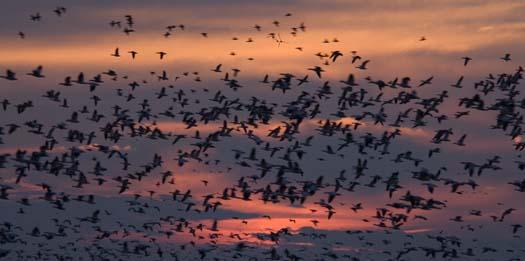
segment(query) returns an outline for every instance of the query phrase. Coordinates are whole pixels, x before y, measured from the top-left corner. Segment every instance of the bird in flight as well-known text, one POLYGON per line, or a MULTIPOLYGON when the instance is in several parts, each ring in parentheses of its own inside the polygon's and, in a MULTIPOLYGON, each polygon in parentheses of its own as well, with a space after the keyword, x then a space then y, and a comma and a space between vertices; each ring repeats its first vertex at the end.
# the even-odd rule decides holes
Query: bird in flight
POLYGON ((1 78, 12 81, 17 80, 16 75, 16 73, 8 69, 7 70, 5 75, 1 75, 0 78, 1 78))
POLYGON ((323 78, 322 77, 321 73, 324 72, 325 72, 321 67, 317 66, 316 66, 312 68, 308 68, 308 70, 314 71, 319 78, 323 78))
POLYGON ((167 54, 166 52, 160 51, 156 53, 160 56, 159 57, 161 61, 167 54))
POLYGON ((133 51, 130 51, 127 53, 131 54, 132 59, 135 59, 137 54, 138 54, 138 52, 131 50, 133 51))
POLYGON ((464 66, 468 66, 466 65, 473 59, 467 56, 464 57, 461 58, 464 60, 464 66))
POLYGON ((505 62, 509 62, 511 60, 510 55, 509 53, 506 53, 503 57, 499 58, 505 62))
POLYGON ((110 55, 116 57, 120 57, 119 48, 116 48, 112 54, 110 55))

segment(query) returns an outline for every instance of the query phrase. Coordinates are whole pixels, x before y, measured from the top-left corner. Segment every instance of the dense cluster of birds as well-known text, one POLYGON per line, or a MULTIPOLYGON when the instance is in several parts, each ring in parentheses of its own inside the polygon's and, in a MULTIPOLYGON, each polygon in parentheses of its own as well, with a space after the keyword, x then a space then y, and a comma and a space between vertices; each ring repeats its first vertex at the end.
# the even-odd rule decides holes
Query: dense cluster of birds
MULTIPOLYGON (((431 220, 430 215, 446 208, 449 201, 434 191, 441 189, 457 197, 475 195, 487 173, 506 178, 502 170, 524 171, 525 161, 517 159, 514 167, 504 165, 502 156, 463 162, 434 160, 453 146, 469 148, 469 137, 446 124, 468 117, 472 113, 482 113, 494 121, 490 128, 509 138, 509 150, 519 152, 525 149, 523 112, 525 101, 518 89, 525 70, 519 65, 511 72, 490 74, 469 86, 464 76, 433 96, 422 96, 420 90, 432 87, 434 76, 417 81, 405 76, 387 80, 368 76, 360 78, 374 63, 354 51, 315 52, 320 61, 317 65, 305 66, 303 76, 285 72, 275 75, 264 74, 256 85, 275 96, 272 100, 250 93, 252 83, 243 81, 241 69, 228 67, 224 62, 200 72, 184 72, 174 75, 167 71, 151 72, 149 78, 137 79, 113 69, 105 70, 90 77, 82 72, 68 77, 37 97, 21 100, 1 98, 0 144, 5 148, 16 146, 12 151, 5 150, 0 156, 0 260, 233 260, 376 260, 481 259, 507 256, 514 261, 525 255, 524 247, 497 247, 445 231, 411 234, 404 230, 410 223, 431 220), (253 218, 262 218, 271 225, 273 216, 256 213, 258 204, 281 205, 296 209, 309 204, 304 215, 309 223, 298 229, 291 228, 298 217, 292 216, 280 228, 250 232, 240 232, 222 227, 226 222, 242 229, 253 218), (436 132, 425 142, 426 152, 407 151, 400 140, 408 130, 432 129, 436 132), (372 214, 358 221, 371 227, 367 229, 348 228, 339 234, 323 229, 321 225, 365 212, 372 214), (206 192, 196 193, 196 188, 180 185, 177 178, 182 175, 192 176, 200 168, 222 178, 199 180, 206 192), (330 66, 346 59, 356 71, 336 83, 325 79, 330 66), (355 196, 356 191, 385 193, 388 202, 381 206, 367 207, 366 196, 355 196), (242 202, 254 205, 252 214, 238 213, 225 206, 242 202), (336 171, 314 172, 310 164, 340 168, 336 171), (454 99, 455 91, 462 88, 470 90, 470 95, 454 99), (34 148, 23 147, 21 138, 40 143, 34 148), (461 110, 450 115, 444 107, 451 103, 461 110), (462 169, 462 177, 447 171, 458 166, 462 169), (372 170, 383 164, 393 164, 393 169, 372 170), (210 86, 216 81, 223 83, 224 88, 210 86), (175 130, 166 127, 166 122, 175 124, 175 130), (111 84, 119 85, 116 89, 103 88, 111 84), (188 87, 189 82, 203 88, 188 87), (157 149, 167 145, 168 152, 157 149), (200 84, 208 81, 210 88, 200 84)), ((522 224, 507 221, 520 209, 501 204, 501 211, 493 215, 474 209, 464 215, 448 217, 448 222, 461 224, 461 231, 483 231, 484 227, 470 222, 473 218, 487 219, 519 241, 522 224)), ((40 65, 28 73, 5 69, 2 85, 9 86, 34 78, 45 82, 47 67, 40 65)), ((124 15, 121 20, 112 20, 109 26, 128 35, 137 34, 136 21, 132 15, 124 15)), ((286 42, 278 32, 255 25, 252 32, 274 42, 278 49, 286 42)), ((508 188, 520 198, 525 190, 525 180, 506 180, 508 188)), ((162 36, 167 38, 180 31, 191 33, 191 25, 167 25, 162 36)), ((148 54, 126 49, 132 60, 141 55, 157 55, 161 60, 170 55, 164 51, 148 54)), ((290 38, 308 32, 304 22, 290 28, 290 38)), ((107 53, 115 59, 124 59, 124 52, 118 47, 107 53)), ((467 68, 476 58, 460 57, 457 62, 467 68)), ((273 29, 284 28, 286 23, 276 20, 267 24, 273 29)), ((67 16, 66 7, 58 7, 53 11, 58 17, 67 16)), ((34 23, 44 19, 39 12, 29 16, 34 23)), ((499 62, 511 62, 511 54, 504 54, 499 62)), ((340 42, 337 38, 327 39, 320 43, 340 42)), ((204 39, 212 34, 199 32, 204 39)), ((29 40, 25 33, 19 32, 20 37, 29 40)), ((255 41, 254 37, 246 39, 246 44, 255 41)), ((418 42, 429 40, 422 36, 418 42)))

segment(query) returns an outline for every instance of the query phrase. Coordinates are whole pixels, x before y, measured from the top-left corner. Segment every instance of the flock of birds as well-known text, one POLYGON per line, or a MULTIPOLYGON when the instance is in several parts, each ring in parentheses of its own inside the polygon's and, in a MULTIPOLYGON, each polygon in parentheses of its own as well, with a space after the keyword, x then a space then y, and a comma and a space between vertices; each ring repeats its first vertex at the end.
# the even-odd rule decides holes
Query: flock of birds
MULTIPOLYGON (((442 231, 411 235, 403 230, 413 222, 431 222, 430 214, 446 209, 448 201, 439 199, 438 188, 457 197, 472 197, 483 186, 481 177, 493 172, 505 179, 503 168, 525 171, 525 161, 515 160, 515 167, 502 165, 503 156, 458 163, 449 158, 443 163, 434 159, 453 146, 469 148, 469 136, 446 125, 450 121, 460 121, 476 111, 494 119, 490 128, 509 138, 509 150, 525 150, 525 141, 521 140, 525 102, 519 90, 524 70, 521 66, 510 72, 489 75, 469 86, 463 76, 437 94, 425 97, 417 92, 432 86, 434 75, 418 82, 407 76, 388 80, 354 75, 366 73, 372 62, 356 52, 335 51, 315 53, 321 63, 305 67, 301 76, 286 72, 275 75, 262 75, 258 83, 243 82, 241 68, 226 69, 226 64, 211 66, 204 72, 186 72, 173 76, 169 71, 151 72, 149 78, 139 80, 113 69, 102 71, 90 78, 81 72, 64 80, 40 96, 20 101, 2 97, 0 139, 3 148, 16 146, 12 152, 4 151, 0 156, 0 260, 233 260, 374 260, 482 259, 509 256, 508 260, 518 260, 525 255, 525 248, 488 245, 442 231), (300 218, 291 216, 281 228, 246 233, 223 229, 222 223, 233 222, 241 229, 257 216, 230 213, 225 207, 243 201, 255 205, 250 211, 257 212, 258 204, 287 206, 298 210, 307 204, 314 207, 304 210, 310 222, 300 229, 290 228, 300 218), (409 129, 426 129, 436 126, 434 135, 424 142, 428 149, 424 153, 406 150, 400 140, 409 129), (322 225, 367 211, 372 214, 361 221, 371 229, 346 228, 339 236, 322 229, 322 225), (197 194, 194 187, 180 186, 179 175, 194 175, 200 167, 222 178, 201 181, 206 193, 197 194), (357 71, 336 83, 324 80, 330 66, 347 60, 357 71), (384 206, 370 207, 355 195, 356 191, 383 192, 389 200, 384 206), (250 85, 257 85, 259 91, 283 94, 272 100, 250 95, 250 85), (205 74, 215 75, 224 88, 208 84, 206 88, 193 88, 188 85, 202 86, 205 74), (334 172, 313 173, 311 164, 341 169, 334 172), (444 112, 446 102, 456 103, 461 110, 449 116, 444 112), (469 89, 471 95, 453 101, 451 97, 457 89, 469 89), (22 139, 37 140, 39 144, 36 149, 24 148, 22 139), (180 123, 175 131, 163 129, 162 122, 180 123), (370 170, 389 163, 395 167, 380 172, 370 170), (463 177, 449 172, 454 166, 461 166, 463 177), (155 184, 151 190, 141 190, 143 183, 155 184), (165 145, 170 152, 155 151, 165 145), (114 84, 119 85, 115 90, 103 87, 114 84)), ((483 226, 471 224, 471 217, 488 219, 519 242, 522 224, 507 221, 521 209, 503 206, 501 212, 492 215, 478 209, 447 219, 460 223, 462 231, 483 231, 483 226)), ((47 70, 41 65, 29 72, 17 72, 8 68, 2 76, 4 88, 33 77, 45 82, 47 70)), ((137 34, 134 16, 126 15, 123 19, 110 21, 110 27, 129 35, 137 34)), ((253 31, 274 42, 277 49, 286 43, 278 32, 263 32, 267 29, 255 24, 253 31)), ((525 179, 505 181, 518 198, 525 192, 525 179)), ((192 26, 168 25, 162 36, 167 38, 179 31, 188 31, 192 26)), ((308 32, 305 23, 290 28, 291 37, 308 32)), ((107 55, 121 60, 125 52, 117 47, 107 55)), ((68 9, 59 6, 53 12, 66 20, 68 9)), ((466 68, 471 65, 473 57, 458 58, 466 68)), ((286 24, 277 20, 269 23, 272 28, 284 28, 286 24)), ((126 53, 133 59, 145 54, 129 49, 126 53)), ((511 54, 503 54, 500 63, 511 63, 511 54)), ((36 23, 43 19, 39 12, 29 17, 36 23)), ((156 53, 161 60, 171 54, 160 51, 156 53)), ((273 223, 271 214, 262 216, 269 224, 273 223)), ((31 36, 19 31, 19 37, 29 40, 31 36)), ((323 43, 340 42, 324 38, 323 43)), ((210 33, 200 32, 201 37, 209 37, 210 33)))

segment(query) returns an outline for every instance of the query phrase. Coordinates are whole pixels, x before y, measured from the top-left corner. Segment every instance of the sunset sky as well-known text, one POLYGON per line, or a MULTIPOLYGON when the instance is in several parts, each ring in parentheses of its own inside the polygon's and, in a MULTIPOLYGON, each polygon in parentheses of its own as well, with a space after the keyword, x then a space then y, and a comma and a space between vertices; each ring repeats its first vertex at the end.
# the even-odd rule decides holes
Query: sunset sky
POLYGON ((176 255, 180 260, 272 258, 293 259, 288 252, 307 260, 356 257, 365 260, 425 260, 425 248, 439 249, 436 259, 454 249, 460 259, 505 260, 525 257, 524 228, 513 233, 513 225, 525 225, 524 192, 510 182, 525 182, 523 153, 514 147, 522 141, 522 135, 511 136, 512 128, 523 127, 518 117, 523 116, 523 83, 515 82, 512 111, 514 119, 507 129, 495 128, 503 109, 490 106, 510 97, 509 90, 498 87, 485 94, 474 83, 520 74, 525 58, 525 1, 426 0, 422 1, 308 0, 270 1, 137 1, 54 1, 6 0, 0 9, 0 75, 6 76, 7 70, 15 71, 17 80, 0 79, 0 99, 9 101, 0 111, 0 224, 0 260, 38 260, 40 254, 54 261, 53 253, 86 261, 92 255, 111 260, 172 260, 176 255), (112 129, 123 134, 117 143, 104 136, 104 128, 119 121, 114 106, 126 110, 135 125, 157 129, 168 136, 166 140, 137 135, 121 126, 112 129), (292 107, 311 112, 315 106, 299 102, 300 94, 321 106, 316 117, 305 117, 291 140, 268 135, 279 126, 283 130, 295 121, 285 113, 292 107), (348 126, 356 142, 332 154, 326 152, 328 145, 335 150, 344 142, 345 134, 322 135, 320 130, 326 120, 348 126), (31 162, 31 154, 53 139, 58 143, 37 161, 51 163, 55 157, 62 160, 63 168, 57 176, 31 162), (352 91, 365 96, 356 106, 347 108, 341 117, 339 100, 349 74, 354 75, 357 84, 352 91), (445 203, 440 209, 400 209, 393 207, 408 194, 445 203), (375 214, 380 207, 408 217, 399 228, 381 227, 375 214), (448 97, 426 116, 426 126, 414 126, 416 110, 424 110, 425 100, 436 99, 446 90, 448 97), (256 118, 256 126, 249 123, 252 100, 274 109, 268 125, 256 118), (280 193, 275 202, 262 200, 266 189, 276 192, 284 187, 284 194, 295 186, 295 193, 306 197, 304 203, 292 203, 280 193), (401 135, 392 139, 385 154, 381 145, 358 149, 367 134, 379 142, 384 134, 398 131, 401 135), (69 76, 74 82, 82 71, 87 82, 100 74, 103 80, 91 92, 88 84, 59 85, 69 76), (410 76, 410 88, 378 88, 374 81, 392 82, 410 76), (471 99, 477 94, 485 101, 485 111, 459 105, 461 98, 471 99), (212 148, 198 148, 211 135, 223 130, 225 120, 232 133, 211 141, 212 148), (68 131, 96 134, 91 143, 68 140, 68 131), (293 74, 290 91, 272 90, 272 83, 293 74), (202 116, 207 112, 229 106, 229 112, 205 123, 202 116), (431 143, 438 130, 453 129, 449 142, 431 143), (397 171, 400 186, 390 198, 386 182, 397 171), (403 93, 417 97, 408 103, 384 102, 403 93), (437 180, 419 180, 413 177, 421 172, 441 173, 437 180), (363 177, 354 177, 359 160, 368 160, 363 177), (468 175, 467 162, 484 167, 481 174, 468 175), (321 175, 323 179, 312 196, 302 186, 314 185, 321 175), (78 195, 94 195, 95 203, 74 201, 78 195), (242 87, 234 91, 224 79, 226 73, 242 87), (261 178, 261 158, 274 167, 261 178), (344 54, 335 61, 315 54, 330 54, 337 50, 344 54), (298 163, 303 173, 277 172, 298 163), (144 174, 156 155, 162 156, 162 163, 144 174), (373 121, 382 107, 386 116, 384 125, 373 121), (342 186, 333 202, 327 201, 337 182, 342 186), (16 106, 32 100, 33 106, 18 114, 16 106), (42 64, 44 78, 27 75, 42 64), (100 209, 99 220, 93 223, 83 219, 100 209), (392 126, 400 112, 409 114, 399 126, 392 126), (142 244, 149 246, 147 256, 132 250, 142 244), (45 199, 42 183, 52 188, 52 199, 45 199), (70 160, 71 147, 83 151, 78 159, 70 160), (292 235, 281 235, 278 243, 270 238, 286 228, 292 235), (232 187, 239 198, 222 199, 225 188, 230 195, 232 187), (131 181, 128 189, 119 194, 122 178, 131 181), (44 97, 49 90, 60 93, 57 101, 44 97), (331 95, 317 95, 324 85, 331 86, 331 95), (43 125, 40 134, 30 127, 31 120, 43 125), (229 103, 218 103, 213 99, 219 91, 229 103), (97 161, 105 170, 100 177, 94 174, 97 161), (216 211, 206 210, 206 203, 220 203, 216 211), (112 155, 99 151, 101 145, 117 152, 112 155), (91 120, 93 111, 104 116, 98 122, 91 120), (311 69, 316 66, 323 68, 321 79, 311 69), (183 121, 189 117, 196 118, 196 127, 183 121), (466 133, 465 146, 454 144, 466 133), (66 169, 77 164, 74 174, 68 176, 66 169), (81 174, 89 181, 77 188, 81 174), (138 121, 142 110, 152 117, 138 121), (265 146, 279 148, 273 157, 265 146), (328 220, 327 202, 335 212, 328 220), (308 75, 308 82, 297 86, 298 80, 308 75), (122 251, 124 242, 129 242, 130 252, 122 251), (169 170, 172 174, 162 183, 162 175, 169 170), (127 24, 125 15, 132 15, 133 25, 127 24), (78 112, 78 123, 71 121, 73 112, 78 112), (251 148, 256 149, 256 160, 250 159, 251 148), (243 199, 243 190, 251 192, 249 200, 243 199), (58 16, 54 11, 63 6, 67 9, 58 16), (419 87, 421 82, 432 77, 430 84, 419 87), (186 136, 173 145, 176 134, 186 136), (28 152, 20 159, 15 156, 21 150, 28 152), (123 170, 123 156, 131 165, 123 170), (462 77, 461 88, 451 87, 462 77), (200 160, 187 156, 198 151, 200 160), (440 236, 447 238, 441 245, 435 238, 440 236), (452 244, 456 238, 462 241, 461 247, 452 244), (427 188, 429 183, 436 187, 432 194, 427 188), (441 149, 429 158, 429 150, 441 149), (465 67, 463 56, 472 58, 465 67), (118 76, 103 74, 112 69, 118 76), (160 60, 158 52, 165 52, 167 56, 160 60), (366 69, 357 67, 367 59, 366 69), (102 185, 97 184, 96 178, 105 178, 102 185), (459 183, 457 191, 452 192, 453 183, 459 183), (139 181, 132 176, 147 174, 139 181), (444 115, 448 118, 440 123, 437 118, 444 115), (245 152, 237 160, 236 150, 245 152), (120 58, 112 55, 118 47, 120 58), (507 209, 516 209, 500 218, 507 209), (134 60, 128 52, 138 52, 134 60), (20 127, 9 133, 14 123, 20 127), (311 147, 304 144, 312 136, 311 147), (346 189, 358 181, 353 191, 346 189), (127 36, 125 28, 135 30, 127 36), (25 197, 31 205, 20 203, 25 197), (221 63, 220 72, 212 71, 221 63), (39 21, 30 19, 39 13, 39 21), (474 255, 464 254, 474 248, 474 255), (212 229, 215 220, 219 231, 212 229), (168 79, 160 79, 164 71, 168 79), (159 98, 164 89, 167 96, 159 98), (181 200, 187 192, 191 197, 181 200))

